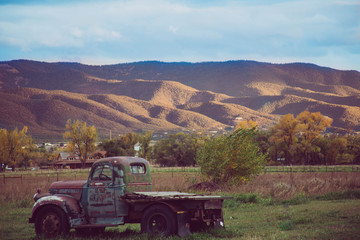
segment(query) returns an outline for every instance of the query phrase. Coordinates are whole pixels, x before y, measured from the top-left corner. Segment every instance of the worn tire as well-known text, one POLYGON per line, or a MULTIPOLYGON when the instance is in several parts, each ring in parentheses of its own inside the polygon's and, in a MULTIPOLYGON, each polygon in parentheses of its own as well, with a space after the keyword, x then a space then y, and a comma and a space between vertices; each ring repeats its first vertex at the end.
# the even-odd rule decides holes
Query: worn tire
POLYGON ((177 227, 176 222, 176 216, 167 206, 163 205, 155 205, 152 206, 144 212, 141 222, 141 231, 144 233, 148 233, 154 236, 161 236, 166 237, 176 233, 177 227))
POLYGON ((47 206, 40 210, 40 211, 37 215, 35 222, 35 230, 37 235, 41 237, 50 238, 68 234, 70 229, 68 220, 66 215, 63 210, 55 206, 47 206))

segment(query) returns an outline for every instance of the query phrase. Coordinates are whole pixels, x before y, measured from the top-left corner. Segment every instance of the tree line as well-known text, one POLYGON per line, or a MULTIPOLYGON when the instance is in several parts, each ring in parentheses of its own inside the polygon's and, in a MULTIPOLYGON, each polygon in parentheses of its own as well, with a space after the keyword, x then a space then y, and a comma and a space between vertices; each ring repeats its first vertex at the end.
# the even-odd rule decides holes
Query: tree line
POLYGON ((349 135, 345 136, 335 133, 325 133, 326 129, 331 127, 332 120, 318 112, 314 113, 305 111, 296 116, 289 114, 282 116, 278 122, 269 131, 259 131, 256 137, 256 140, 263 151, 269 153, 269 165, 281 163, 287 165, 322 165, 345 164, 360 164, 360 135, 349 135))
MULTIPOLYGON (((252 130, 250 135, 261 153, 265 156, 266 164, 271 165, 322 165, 345 164, 360 164, 360 135, 349 135, 345 136, 335 133, 327 133, 326 129, 331 127, 332 120, 318 112, 313 113, 305 111, 296 116, 289 114, 282 116, 276 124, 271 128, 267 130, 258 130, 256 122, 251 120, 240 122, 236 127, 234 132, 223 135, 213 137, 202 134, 191 134, 179 133, 170 135, 165 139, 158 141, 153 147, 151 157, 154 163, 164 166, 188 166, 197 164, 199 159, 199 153, 210 152, 219 145, 221 145, 219 152, 223 154, 230 142, 219 144, 234 135, 235 132, 241 129, 249 131, 252 130), (212 143, 214 146, 209 147, 212 143), (208 148, 205 152, 204 148, 208 148)), ((238 139, 233 145, 240 155, 245 144, 243 139, 238 139)), ((223 157, 219 156, 217 158, 221 159, 223 157)))
MULTIPOLYGON (((222 171, 207 173, 217 178, 228 178, 225 174, 246 176, 245 169, 258 169, 258 167, 266 164, 271 165, 298 165, 302 164, 309 165, 320 164, 324 165, 339 164, 360 164, 360 136, 344 136, 333 133, 326 133, 326 129, 330 127, 333 120, 321 114, 304 111, 296 116, 289 114, 282 116, 274 126, 267 130, 258 130, 256 122, 251 120, 240 122, 232 132, 215 136, 210 136, 203 133, 185 133, 181 132, 169 135, 151 145, 152 131, 140 133, 129 133, 115 139, 103 140, 98 146, 94 145, 98 141, 97 130, 94 126, 90 126, 85 122, 68 120, 65 127, 64 139, 68 141, 67 151, 79 156, 80 160, 84 165, 89 154, 97 148, 107 151, 107 156, 127 155, 143 157, 160 166, 191 166, 200 165, 205 172, 213 166, 222 166, 222 171), (136 143, 140 147, 137 153, 133 147, 136 143)), ((57 152, 50 153, 44 150, 35 148, 33 139, 27 135, 27 126, 20 130, 12 130, 0 129, 0 164, 2 172, 6 166, 15 167, 28 167, 31 161, 43 164, 57 157, 57 152)))

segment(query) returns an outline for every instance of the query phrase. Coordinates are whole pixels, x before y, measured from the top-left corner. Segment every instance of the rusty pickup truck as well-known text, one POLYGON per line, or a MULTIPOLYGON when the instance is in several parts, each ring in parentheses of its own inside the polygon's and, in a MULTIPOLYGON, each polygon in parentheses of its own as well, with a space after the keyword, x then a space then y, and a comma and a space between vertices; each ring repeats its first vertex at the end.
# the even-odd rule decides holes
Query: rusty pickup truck
POLYGON ((95 162, 92 167, 88 179, 81 181, 62 181, 51 183, 48 193, 41 193, 40 188, 34 196, 35 201, 29 223, 35 223, 35 233, 41 237, 54 237, 68 234, 72 228, 79 232, 104 231, 106 227, 112 227, 132 223, 140 223, 142 232, 157 236, 167 236, 176 234, 182 237, 187 236, 193 231, 213 227, 224 227, 222 203, 228 197, 203 195, 179 192, 152 192, 151 172, 148 161, 142 158, 134 157, 111 157, 101 159, 95 162))

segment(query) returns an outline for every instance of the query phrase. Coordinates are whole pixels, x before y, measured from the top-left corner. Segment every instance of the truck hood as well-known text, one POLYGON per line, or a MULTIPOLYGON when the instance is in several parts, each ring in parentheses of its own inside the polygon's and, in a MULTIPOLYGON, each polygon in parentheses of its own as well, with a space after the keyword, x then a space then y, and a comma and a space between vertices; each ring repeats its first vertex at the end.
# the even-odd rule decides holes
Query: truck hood
POLYGON ((50 194, 61 195, 69 195, 80 201, 81 199, 83 188, 87 181, 86 180, 83 180, 79 181, 61 181, 52 183, 49 190, 50 194))

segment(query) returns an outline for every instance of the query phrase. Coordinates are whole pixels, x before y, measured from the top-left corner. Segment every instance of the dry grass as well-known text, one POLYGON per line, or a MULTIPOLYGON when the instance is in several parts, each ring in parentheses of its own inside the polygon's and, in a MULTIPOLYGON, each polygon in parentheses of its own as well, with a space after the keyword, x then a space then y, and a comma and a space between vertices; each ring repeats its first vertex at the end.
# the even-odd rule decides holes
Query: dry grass
MULTIPOLYGON (((269 173, 260 175, 256 177, 251 181, 234 186, 225 186, 217 192, 224 192, 232 194, 241 193, 255 193, 264 196, 270 196, 276 199, 289 199, 301 194, 309 196, 323 195, 329 193, 360 189, 360 172, 340 172, 316 173, 269 173)), ((3 183, 2 174, 0 180, 0 189, 2 193, 0 196, 0 204, 6 202, 13 202, 23 207, 30 206, 33 202, 32 198, 37 188, 41 188, 43 192, 48 191, 50 183, 59 180, 83 180, 87 179, 87 172, 73 173, 75 172, 61 173, 58 178, 56 174, 48 173, 33 175, 23 175, 23 185, 19 179, 6 179, 6 184, 3 183)), ((197 183, 204 181, 197 172, 180 172, 154 172, 152 177, 153 187, 153 191, 189 191, 189 187, 197 183)))
MULTIPOLYGON (((290 199, 298 195, 315 196, 329 193, 360 189, 360 172, 319 172, 303 173, 299 172, 297 173, 268 173, 257 176, 251 181, 232 186, 226 186, 216 191, 234 194, 239 193, 255 193, 264 196, 270 196, 276 199, 290 199)), ((204 181, 198 173, 183 172, 185 173, 158 172, 153 174, 153 191, 189 191, 189 187, 197 183, 204 181)))
MULTIPOLYGON (((301 194, 312 196, 321 195, 333 192, 339 192, 360 189, 360 172, 332 172, 324 173, 320 172, 316 173, 271 173, 259 175, 252 180, 245 183, 233 186, 226 186, 222 189, 220 191, 231 193, 255 193, 264 196, 270 196, 276 199, 289 199, 301 194)), ((197 173, 155 173, 153 180, 153 189, 157 191, 160 190, 168 190, 187 191, 190 186, 203 180, 197 173)))
POLYGON ((229 188, 231 192, 236 192, 257 193, 265 196, 269 195, 275 198, 282 199, 288 199, 300 194, 305 194, 309 196, 321 195, 332 192, 338 192, 357 189, 360 188, 360 172, 332 172, 330 173, 276 173, 259 175, 250 182, 229 188))
MULTIPOLYGON (((3 178, 3 174, 0 175, 0 190, 2 193, 0 196, 0 206, 2 203, 9 202, 16 203, 20 207, 30 207, 33 203, 33 197, 36 192, 38 188, 42 188, 42 192, 47 192, 51 183, 58 180, 60 181, 71 180, 82 180, 87 179, 88 171, 78 173, 70 172, 57 175, 52 172, 45 173, 47 172, 32 174, 22 174, 22 184, 21 179, 17 178, 7 178, 4 185, 3 178)), ((20 176, 20 174, 8 174, 7 172, 6 176, 20 176)))

